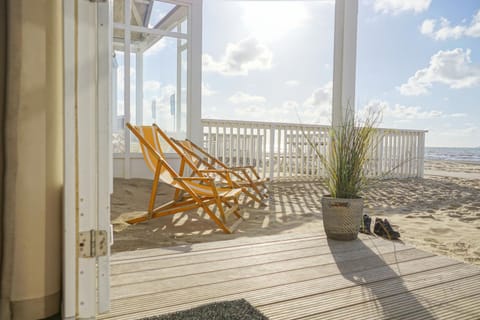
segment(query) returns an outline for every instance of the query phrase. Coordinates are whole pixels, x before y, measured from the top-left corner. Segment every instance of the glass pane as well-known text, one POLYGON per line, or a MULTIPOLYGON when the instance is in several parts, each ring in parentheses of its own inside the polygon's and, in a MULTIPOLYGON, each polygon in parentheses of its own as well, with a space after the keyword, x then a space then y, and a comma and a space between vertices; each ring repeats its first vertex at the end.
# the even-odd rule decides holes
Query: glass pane
POLYGON ((151 14, 148 24, 148 28, 161 30, 166 31, 171 31, 180 32, 186 35, 187 31, 187 27, 185 22, 188 16, 188 7, 179 5, 174 5, 157 0, 154 3, 151 14))
POLYGON ((144 103, 144 124, 157 123, 164 131, 173 132, 176 130, 176 119, 177 108, 176 104, 177 98, 177 66, 176 39, 164 37, 144 52, 144 63, 143 67, 144 75, 144 87, 143 91, 144 95, 143 99, 144 103))
POLYGON ((154 1, 153 6, 148 24, 148 28, 153 28, 157 26, 161 20, 166 18, 165 17, 176 7, 174 4, 168 3, 161 1, 154 1))
POLYGON ((125 152, 125 134, 124 130, 125 124, 124 90, 124 53, 120 51, 115 51, 112 63, 112 131, 113 153, 121 153, 125 152))
MULTIPOLYGON (((113 148, 114 153, 120 153, 125 152, 125 129, 126 115, 128 106, 125 102, 125 55, 123 51, 116 50, 113 61, 112 70, 112 116, 113 148)), ((136 124, 136 64, 135 53, 130 53, 130 79, 129 86, 130 100, 129 104, 130 110, 130 122, 136 124)))
MULTIPOLYGON (((130 32, 130 45, 127 49, 125 42, 125 29, 115 28, 113 34, 113 45, 115 52, 113 75, 114 88, 112 112, 114 152, 119 153, 126 151, 125 136, 130 137, 130 152, 139 152, 140 148, 136 138, 125 130, 126 115, 128 114, 131 123, 139 125, 156 123, 171 136, 181 139, 186 138, 187 82, 187 40, 152 33, 151 29, 175 32, 187 34, 187 27, 188 7, 160 1, 131 0, 129 25, 151 28, 143 32, 130 32), (129 52, 130 62, 130 71, 125 70, 125 62, 126 52, 129 52), (127 71, 130 77, 129 88, 125 88, 125 75, 127 71), (125 90, 129 90, 130 101, 125 101, 125 90)), ((125 24, 125 0, 114 0, 114 17, 115 23, 125 24)))
POLYGON ((143 124, 150 124, 155 123, 170 136, 173 136, 179 139, 185 139, 186 135, 187 85, 186 50, 181 51, 180 40, 168 37, 163 37, 145 51, 143 57, 143 124))
POLYGON ((180 25, 179 24, 180 28, 179 32, 181 32, 185 34, 189 33, 188 32, 188 26, 187 17, 185 17, 185 18, 181 24, 180 25))

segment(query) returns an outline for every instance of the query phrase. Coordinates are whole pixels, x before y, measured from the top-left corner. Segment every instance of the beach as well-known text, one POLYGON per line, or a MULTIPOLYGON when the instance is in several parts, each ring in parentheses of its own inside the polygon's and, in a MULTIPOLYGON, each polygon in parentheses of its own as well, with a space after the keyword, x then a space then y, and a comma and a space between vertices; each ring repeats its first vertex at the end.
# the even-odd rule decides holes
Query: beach
MULTIPOLYGON (((413 245, 420 249, 447 256, 469 263, 480 265, 480 163, 470 162, 429 160, 425 162, 425 176, 421 179, 389 179, 374 181, 364 194, 365 204, 364 213, 372 217, 373 222, 376 218, 387 218, 396 230, 401 233, 400 241, 413 245)), ((111 205, 112 209, 111 216, 115 231, 112 252, 153 248, 246 237, 252 237, 285 233, 323 233, 321 206, 321 196, 327 192, 321 180, 284 181, 271 183, 269 187, 270 197, 265 206, 254 205, 243 199, 242 212, 245 219, 233 234, 226 234, 219 230, 214 223, 199 210, 154 219, 134 225, 129 225, 124 222, 126 217, 145 212, 150 195, 151 181, 142 179, 115 179, 111 205)), ((172 200, 174 190, 162 184, 157 191, 157 204, 172 200)))

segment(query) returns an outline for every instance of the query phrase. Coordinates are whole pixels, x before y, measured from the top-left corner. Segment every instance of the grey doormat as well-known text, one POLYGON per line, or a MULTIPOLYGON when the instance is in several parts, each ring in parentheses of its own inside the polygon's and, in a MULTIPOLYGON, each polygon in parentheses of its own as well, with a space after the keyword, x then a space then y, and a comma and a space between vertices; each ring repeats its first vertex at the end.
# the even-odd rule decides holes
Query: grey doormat
POLYGON ((265 316, 244 299, 239 299, 239 300, 216 302, 204 305, 187 310, 168 314, 144 318, 140 320, 267 320, 269 319, 265 316))

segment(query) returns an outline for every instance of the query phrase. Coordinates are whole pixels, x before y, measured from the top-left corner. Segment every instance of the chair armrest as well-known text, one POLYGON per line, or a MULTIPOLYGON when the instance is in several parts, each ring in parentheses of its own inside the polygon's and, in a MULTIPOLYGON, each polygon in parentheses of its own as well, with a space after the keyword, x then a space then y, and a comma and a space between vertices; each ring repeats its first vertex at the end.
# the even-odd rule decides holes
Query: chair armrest
POLYGON ((203 181, 212 181, 213 179, 209 177, 175 177, 174 180, 192 181, 198 180, 203 181))
POLYGON ((207 174, 212 174, 219 178, 225 182, 231 187, 235 187, 236 185, 232 180, 232 179, 231 175, 238 176, 240 176, 238 174, 230 170, 226 169, 205 169, 201 170, 197 170, 201 173, 207 174))

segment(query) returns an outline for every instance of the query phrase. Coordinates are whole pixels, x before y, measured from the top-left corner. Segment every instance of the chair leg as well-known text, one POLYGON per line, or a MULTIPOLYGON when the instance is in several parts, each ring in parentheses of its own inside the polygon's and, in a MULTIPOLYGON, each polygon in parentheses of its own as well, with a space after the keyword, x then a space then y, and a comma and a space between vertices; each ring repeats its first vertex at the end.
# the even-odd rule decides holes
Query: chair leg
POLYGON ((180 201, 183 197, 183 193, 185 193, 181 190, 180 189, 176 189, 174 195, 174 200, 176 201, 180 201))
POLYGON ((238 218, 243 219, 243 218, 239 212, 239 207, 240 209, 238 197, 235 197, 234 199, 234 203, 237 207, 237 209, 233 212, 238 218))
POLYGON ((219 212, 223 223, 226 223, 226 218, 222 203, 221 199, 218 197, 217 196, 216 202, 217 208, 219 212))
POLYGON ((151 219, 153 215, 153 212, 155 204, 156 194, 158 186, 159 180, 160 168, 161 167, 157 166, 153 182, 152 189, 149 202, 148 211, 148 216, 147 214, 148 219, 151 219))
MULTIPOLYGON (((255 192, 257 194, 261 197, 259 198, 263 198, 262 192, 258 189, 258 185, 253 181, 253 179, 247 174, 246 169, 243 173, 249 184, 255 192)), ((260 203, 262 203, 261 200, 260 203)))
POLYGON ((261 199, 251 192, 246 188, 242 188, 243 192, 244 193, 249 197, 256 202, 257 202, 262 205, 263 205, 263 203, 261 199))
POLYGON ((231 232, 225 225, 206 205, 202 205, 202 207, 204 210, 209 216, 224 232, 224 233, 231 234, 231 232))

